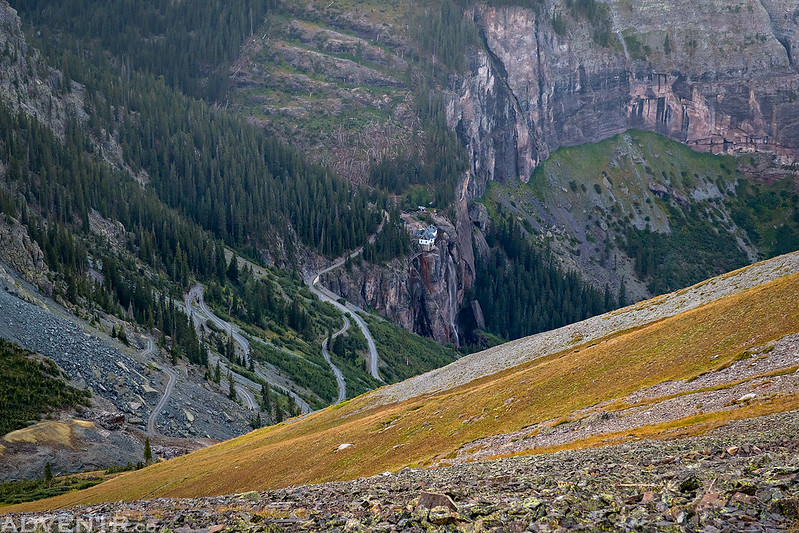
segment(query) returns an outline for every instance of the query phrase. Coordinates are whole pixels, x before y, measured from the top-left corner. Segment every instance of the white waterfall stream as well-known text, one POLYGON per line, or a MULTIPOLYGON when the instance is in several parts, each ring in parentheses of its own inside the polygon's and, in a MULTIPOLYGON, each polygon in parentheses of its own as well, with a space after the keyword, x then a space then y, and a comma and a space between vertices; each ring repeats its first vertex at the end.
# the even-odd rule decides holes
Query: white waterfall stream
POLYGON ((451 337, 453 337, 455 346, 459 348, 460 347, 459 338, 455 322, 456 318, 457 304, 457 278, 454 263, 450 254, 448 254, 448 290, 449 302, 450 324, 451 337))
POLYGON ((620 30, 616 30, 616 32, 623 48, 624 53, 627 60, 630 60, 630 58, 627 47, 626 42, 622 33, 620 30))

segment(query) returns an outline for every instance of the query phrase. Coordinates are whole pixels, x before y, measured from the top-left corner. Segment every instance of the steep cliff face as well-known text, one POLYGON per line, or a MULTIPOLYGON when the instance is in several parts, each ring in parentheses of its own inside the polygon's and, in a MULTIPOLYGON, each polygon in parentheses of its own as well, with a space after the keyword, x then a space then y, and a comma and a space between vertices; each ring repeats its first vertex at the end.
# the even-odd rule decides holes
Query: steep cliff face
POLYGON ((28 235, 27 229, 15 220, 0 213, 0 261, 11 267, 27 281, 35 285, 45 294, 52 295, 53 285, 49 278, 50 271, 44 261, 44 254, 36 242, 32 241, 28 235))
POLYGON ((611 33, 605 47, 593 40, 591 22, 569 14, 563 2, 550 2, 538 13, 520 8, 478 8, 472 13, 485 45, 472 55, 470 72, 452 92, 449 119, 472 155, 474 178, 469 185, 470 196, 480 196, 489 180, 528 179, 532 170, 556 148, 598 141, 633 127, 659 132, 701 151, 724 152, 760 150, 774 153, 785 163, 799 158, 799 75, 793 59, 799 36, 796 22, 799 15, 799 2, 773 0, 766 2, 747 0, 734 3, 707 0, 691 3, 616 0, 606 3, 611 33), (556 19, 567 21, 557 33, 551 22, 556 19))
MULTIPOLYGON (((447 118, 468 151, 471 167, 461 179, 455 221, 456 230, 448 239, 449 260, 442 252, 421 254, 393 273, 378 269, 350 274, 335 282, 343 295, 373 307, 410 330, 454 343, 457 320, 448 325, 460 308, 462 321, 479 321, 480 310, 473 311, 462 295, 474 282, 474 250, 485 252, 485 210, 468 209, 474 199, 483 197, 490 182, 529 181, 532 173, 558 148, 599 142, 634 128, 656 132, 705 153, 767 152, 779 163, 791 163, 799 160, 799 71, 794 59, 799 51, 799 0, 700 0, 687 5, 676 0, 609 0, 590 18, 561 0, 546 0, 538 11, 515 7, 493 8, 478 5, 467 12, 478 28, 482 45, 469 52, 469 70, 449 85, 447 118), (597 38, 597 28, 604 28, 604 38, 597 38)), ((528 222, 542 242, 548 242, 563 269, 579 272, 600 289, 607 285, 616 293, 625 282, 628 298, 636 300, 653 295, 646 282, 635 275, 635 261, 621 246, 627 226, 668 235, 671 230, 665 212, 652 213, 658 199, 684 186, 661 174, 657 150, 645 156, 626 136, 616 143, 606 171, 614 180, 569 169, 567 179, 554 170, 542 175, 538 194, 521 203, 522 191, 497 201, 528 222), (588 194, 571 191, 574 186, 588 186, 588 194), (649 176, 650 164, 658 174, 649 176)), ((714 185, 714 175, 701 172, 677 209, 707 200, 721 202, 734 191, 734 183, 722 192, 714 185), (693 192, 693 187, 717 191, 716 195, 693 192)), ((738 238, 737 253, 754 261, 757 255, 725 213, 718 223, 738 238)), ((697 176, 694 169, 681 167, 673 172, 697 176)))
POLYGON ((445 217, 435 215, 434 220, 439 229, 439 235, 432 250, 422 252, 417 244, 413 243, 414 253, 410 258, 394 261, 389 265, 381 267, 363 263, 354 265, 348 269, 339 269, 326 275, 321 281, 334 292, 363 308, 373 307, 393 322, 408 330, 423 336, 431 337, 442 343, 450 343, 460 347, 461 340, 458 331, 459 311, 464 295, 463 280, 468 263, 467 259, 461 257, 461 247, 454 227, 445 217))

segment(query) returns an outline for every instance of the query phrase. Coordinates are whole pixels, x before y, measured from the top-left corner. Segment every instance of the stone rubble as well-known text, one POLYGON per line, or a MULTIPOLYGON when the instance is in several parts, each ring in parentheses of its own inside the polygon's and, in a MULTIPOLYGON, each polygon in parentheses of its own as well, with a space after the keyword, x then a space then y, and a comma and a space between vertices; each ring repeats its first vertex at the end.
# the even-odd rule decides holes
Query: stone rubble
POLYGON ((639 390, 619 400, 606 401, 573 413, 567 418, 554 419, 531 425, 517 432, 487 436, 463 446, 455 458, 443 457, 438 460, 440 466, 507 455, 538 448, 563 445, 594 436, 634 430, 643 426, 673 421, 687 416, 718 412, 730 412, 747 407, 750 403, 793 394, 799 387, 799 374, 795 371, 799 363, 799 334, 790 334, 779 340, 746 351, 724 368, 703 374, 691 380, 666 381, 652 387, 639 390))
MULTIPOLYGON (((49 461, 58 472, 77 472, 85 468, 102 468, 140 461, 147 420, 153 408, 161 398, 168 379, 160 367, 170 362, 142 356, 137 350, 128 350, 100 334, 49 299, 36 293, 34 288, 3 270, 0 279, 0 336, 51 359, 60 367, 75 386, 91 389, 93 407, 59 415, 66 423, 71 416, 94 422, 99 431, 83 428, 75 435, 82 444, 73 448, 11 445, 4 442, 6 449, 0 462, 0 476, 3 480, 22 479, 39 476, 45 463, 49 461)), ((227 398, 224 390, 208 383, 203 374, 204 369, 180 364, 178 384, 157 420, 158 432, 167 439, 153 450, 159 457, 170 458, 214 441, 233 438, 249 431, 254 413, 227 398)), ((131 341, 137 342, 140 336, 129 334, 131 341)))
MULTIPOLYGON (((472 463, 430 470, 408 469, 357 480, 214 497, 121 502, 87 506, 56 512, 67 525, 79 520, 120 520, 128 526, 163 532, 194 532, 319 531, 342 532, 375 531, 484 531, 507 532, 538 531, 586 531, 763 532, 793 530, 799 525, 799 413, 793 412, 736 422, 702 437, 671 441, 646 441, 603 448, 472 463)), ((53 513, 0 516, 0 524, 53 517, 53 513)))

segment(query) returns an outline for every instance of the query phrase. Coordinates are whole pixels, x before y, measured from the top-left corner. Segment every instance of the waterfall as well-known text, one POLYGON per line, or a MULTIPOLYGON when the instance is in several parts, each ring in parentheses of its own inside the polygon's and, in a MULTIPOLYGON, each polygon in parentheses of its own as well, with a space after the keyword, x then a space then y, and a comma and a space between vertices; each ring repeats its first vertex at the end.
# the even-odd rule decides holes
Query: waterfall
POLYGON ((607 4, 611 12, 612 25, 615 29, 615 33, 616 33, 619 39, 624 51, 625 57, 629 62, 630 58, 628 49, 623 35, 617 20, 617 15, 613 8, 612 4, 607 4))
POLYGON ((624 53, 627 60, 628 60, 629 62, 630 58, 627 47, 626 42, 622 33, 620 30, 616 30, 616 32, 623 48, 624 53))
POLYGON ((456 347, 460 348, 459 338, 455 322, 457 306, 457 279, 455 271, 455 266, 451 256, 448 252, 448 288, 449 302, 451 338, 454 337, 454 343, 456 347))

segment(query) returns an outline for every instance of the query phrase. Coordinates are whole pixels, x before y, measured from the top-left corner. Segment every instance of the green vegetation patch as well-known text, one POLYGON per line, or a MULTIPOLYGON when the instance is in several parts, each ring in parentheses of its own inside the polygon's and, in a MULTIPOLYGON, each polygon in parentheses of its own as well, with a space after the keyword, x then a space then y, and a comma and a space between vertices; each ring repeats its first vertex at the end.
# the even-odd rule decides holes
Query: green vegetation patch
POLYGON ((582 281, 573 273, 563 273, 542 253, 531 244, 521 225, 510 217, 499 215, 487 237, 487 242, 492 248, 490 255, 484 258, 478 255, 476 261, 477 277, 473 297, 479 301, 485 317, 487 330, 508 339, 513 339, 556 328, 614 309, 617 302, 606 287, 604 294, 582 281))
POLYGON ((648 288, 655 294, 665 293, 697 283, 705 279, 711 274, 721 274, 744 266, 748 263, 747 256, 738 246, 734 234, 724 230, 719 231, 720 222, 716 220, 709 220, 701 206, 689 205, 681 211, 672 206, 668 206, 672 231, 668 234, 654 232, 647 229, 641 230, 631 227, 627 228, 624 248, 630 256, 635 259, 636 271, 641 278, 648 281, 648 288))
POLYGON ((424 338, 409 332, 387 321, 381 320, 371 316, 366 316, 366 321, 375 342, 381 361, 385 363, 380 369, 386 380, 391 383, 400 381, 431 370, 442 367, 454 361, 457 357, 457 353, 449 346, 442 346, 430 338, 424 338))
POLYGON ((773 257, 799 249, 799 194, 793 182, 788 179, 769 184, 739 180, 735 197, 728 199, 727 204, 731 210, 733 220, 740 227, 745 230, 753 243, 758 246, 765 257, 773 257))
POLYGON ((108 50, 124 59, 135 69, 164 77, 166 82, 196 97, 219 98, 227 87, 227 66, 235 57, 244 40, 276 5, 275 0, 191 0, 176 2, 172 0, 155 0, 147 2, 129 2, 125 0, 27 0, 10 2, 26 21, 42 26, 55 33, 61 33, 64 40, 82 39, 82 46, 98 53, 108 50))
POLYGON ((314 392, 324 399, 323 405, 309 400, 313 407, 318 408, 333 402, 337 396, 337 388, 335 379, 326 363, 322 362, 325 366, 321 366, 302 357, 294 356, 260 343, 251 343, 252 354, 256 359, 270 363, 293 377, 296 381, 314 392))
POLYGON ((350 317, 351 326, 345 334, 337 336, 332 342, 328 341, 330 354, 333 361, 343 373, 346 383, 347 398, 353 398, 368 391, 378 388, 380 384, 369 373, 367 361, 368 351, 368 343, 360 329, 350 317))
POLYGON ((12 343, 0 339, 0 436, 15 430, 25 428, 33 421, 39 420, 41 416, 56 410, 82 405, 88 406, 91 395, 89 391, 75 388, 65 382, 65 374, 49 359, 37 360, 32 358, 33 352, 25 350, 12 343))
POLYGON ((82 490, 96 485, 105 480, 101 477, 97 476, 82 477, 68 476, 61 478, 50 479, 46 475, 45 478, 36 480, 23 480, 0 483, 0 504, 14 504, 28 502, 61 495, 68 492, 82 490))
MULTIPOLYGON (((566 238, 597 243, 589 260, 606 267, 613 258, 613 250, 618 247, 635 260, 635 274, 654 295, 675 290, 748 264, 754 251, 759 259, 799 250, 799 195, 791 180, 763 183, 742 173, 739 168, 754 176, 776 166, 776 162, 748 156, 735 157, 696 152, 677 142, 651 132, 631 130, 598 143, 560 148, 534 170, 527 184, 490 186, 483 201, 495 221, 499 205, 510 205, 515 215, 525 215, 528 222, 537 221, 543 226, 551 205, 571 205, 575 220, 566 238)), ((574 241, 569 249, 577 256, 588 248, 574 249, 574 241)))

